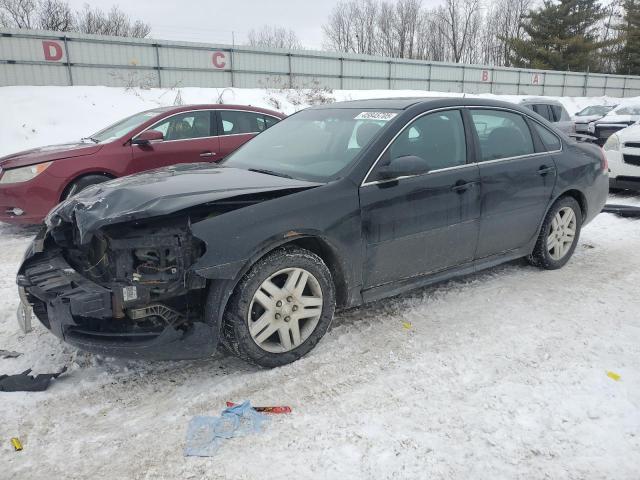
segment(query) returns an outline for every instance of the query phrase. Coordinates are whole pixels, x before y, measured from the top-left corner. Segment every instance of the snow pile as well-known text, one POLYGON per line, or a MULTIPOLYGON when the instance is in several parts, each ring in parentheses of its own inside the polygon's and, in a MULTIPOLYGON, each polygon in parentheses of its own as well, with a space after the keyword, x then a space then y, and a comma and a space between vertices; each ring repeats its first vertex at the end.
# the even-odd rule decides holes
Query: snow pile
MULTIPOLYGON (((0 126, 0 156, 35 147, 77 140, 93 133, 118 120, 143 110, 177 104, 220 103, 249 105, 273 109, 289 114, 308 106, 310 101, 332 100, 337 101, 390 97, 462 96, 460 94, 444 93, 413 90, 338 90, 331 92, 322 91, 216 88, 142 89, 131 89, 108 87, 22 87, 0 87, 0 126)), ((559 98, 571 115, 588 105, 634 102, 638 99, 617 99, 609 97, 567 98, 559 98)), ((515 102, 526 96, 479 95, 515 102)))

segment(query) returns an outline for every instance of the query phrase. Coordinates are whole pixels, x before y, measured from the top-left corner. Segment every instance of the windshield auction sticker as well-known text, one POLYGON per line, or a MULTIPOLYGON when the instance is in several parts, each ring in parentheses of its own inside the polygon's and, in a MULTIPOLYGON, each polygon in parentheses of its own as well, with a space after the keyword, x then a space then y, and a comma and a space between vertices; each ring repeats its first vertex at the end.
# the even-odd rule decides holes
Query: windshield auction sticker
POLYGON ((394 118, 398 114, 393 112, 382 112, 368 111, 366 112, 362 112, 355 117, 356 120, 375 120, 388 121, 394 118))

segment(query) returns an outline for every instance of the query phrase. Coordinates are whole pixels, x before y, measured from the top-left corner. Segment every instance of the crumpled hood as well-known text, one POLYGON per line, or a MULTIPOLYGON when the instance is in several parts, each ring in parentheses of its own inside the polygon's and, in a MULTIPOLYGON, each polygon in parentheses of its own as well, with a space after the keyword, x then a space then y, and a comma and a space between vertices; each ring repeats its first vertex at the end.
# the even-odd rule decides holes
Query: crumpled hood
POLYGON ((0 158, 0 166, 4 169, 14 168, 68 158, 90 155, 99 151, 104 145, 77 142, 79 143, 75 143, 47 146, 24 151, 13 154, 0 158))
POLYGON ((312 188, 321 184, 300 180, 290 179, 234 168, 199 163, 197 164, 182 164, 117 179, 90 187, 60 204, 50 212, 45 221, 48 228, 54 227, 61 221, 74 222, 80 234, 80 242, 84 243, 90 239, 88 233, 111 224, 165 215, 191 207, 206 203, 242 195, 281 190, 312 188))
POLYGON ((587 124, 591 122, 596 121, 604 117, 602 116, 604 115, 588 115, 584 116, 575 116, 573 119, 576 123, 587 124))

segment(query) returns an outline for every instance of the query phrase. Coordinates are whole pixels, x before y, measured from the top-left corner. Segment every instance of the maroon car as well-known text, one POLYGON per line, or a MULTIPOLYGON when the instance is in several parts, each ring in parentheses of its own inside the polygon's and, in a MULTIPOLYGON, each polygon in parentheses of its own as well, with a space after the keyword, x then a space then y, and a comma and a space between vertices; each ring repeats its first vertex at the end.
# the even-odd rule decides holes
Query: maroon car
POLYGON ((204 162, 217 162, 257 134, 281 120, 285 116, 277 112, 259 108, 233 105, 193 105, 187 106, 160 108, 138 113, 104 129, 99 132, 76 143, 38 148, 0 158, 0 221, 11 223, 30 224, 40 223, 53 206, 88 186, 133 173, 179 163, 204 162))

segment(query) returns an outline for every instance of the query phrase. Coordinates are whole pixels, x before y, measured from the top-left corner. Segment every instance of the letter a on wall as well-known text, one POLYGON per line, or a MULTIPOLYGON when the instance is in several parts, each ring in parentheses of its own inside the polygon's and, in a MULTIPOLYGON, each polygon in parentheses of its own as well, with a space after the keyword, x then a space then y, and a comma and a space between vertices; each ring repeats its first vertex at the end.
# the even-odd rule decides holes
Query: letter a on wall
POLYGON ((60 61, 63 56, 63 51, 62 46, 58 42, 50 41, 42 41, 42 45, 44 54, 44 59, 47 61, 60 61))
POLYGON ((532 85, 540 85, 540 74, 536 73, 533 73, 532 75, 532 79, 531 81, 532 85))

